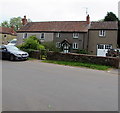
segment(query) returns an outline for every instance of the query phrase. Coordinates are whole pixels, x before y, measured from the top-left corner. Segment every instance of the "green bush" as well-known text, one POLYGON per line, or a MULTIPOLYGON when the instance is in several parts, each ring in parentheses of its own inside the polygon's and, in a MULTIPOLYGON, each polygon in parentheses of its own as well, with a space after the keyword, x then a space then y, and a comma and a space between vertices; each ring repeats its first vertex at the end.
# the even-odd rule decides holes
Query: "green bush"
POLYGON ((60 49, 56 48, 56 44, 53 42, 45 42, 41 44, 46 48, 44 49, 47 49, 49 51, 60 52, 60 49))
POLYGON ((77 53, 82 54, 88 54, 90 53, 86 50, 82 49, 83 50, 78 50, 77 53))
POLYGON ((44 46, 39 43, 38 39, 34 36, 30 36, 29 38, 25 39, 23 44, 18 46, 18 48, 22 49, 22 50, 26 49, 39 50, 44 50, 46 48, 44 46))
MULTIPOLYGON (((41 44, 40 40, 34 35, 32 36, 30 36, 29 39, 35 40, 40 44, 41 44)), ((25 38, 25 40, 26 40, 26 39, 25 38)))

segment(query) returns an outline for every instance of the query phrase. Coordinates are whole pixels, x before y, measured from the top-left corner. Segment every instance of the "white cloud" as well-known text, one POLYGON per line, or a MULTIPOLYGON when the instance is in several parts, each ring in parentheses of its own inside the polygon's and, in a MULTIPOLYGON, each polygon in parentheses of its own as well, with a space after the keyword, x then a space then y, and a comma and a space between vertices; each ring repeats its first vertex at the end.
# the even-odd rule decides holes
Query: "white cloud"
POLYGON ((117 9, 118 1, 120 0, 99 0, 101 1, 95 0, 0 0, 0 2, 2 10, 2 16, 1 21, 11 19, 9 18, 21 16, 22 17, 25 15, 33 21, 42 21, 67 20, 72 20, 74 21, 85 20, 86 12, 85 6, 86 8, 87 6, 91 19, 92 20, 98 20, 104 18, 107 12, 111 11, 115 13, 117 16, 118 8, 117 9))

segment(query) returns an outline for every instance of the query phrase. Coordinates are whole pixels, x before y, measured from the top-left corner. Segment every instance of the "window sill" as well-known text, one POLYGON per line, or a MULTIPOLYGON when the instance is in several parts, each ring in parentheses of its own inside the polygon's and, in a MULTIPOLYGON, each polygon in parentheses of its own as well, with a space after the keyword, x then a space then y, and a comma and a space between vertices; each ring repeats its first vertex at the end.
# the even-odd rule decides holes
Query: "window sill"
POLYGON ((99 37, 101 37, 105 38, 106 36, 99 35, 99 37))
POLYGON ((73 50, 78 50, 78 48, 73 48, 73 50))
POLYGON ((73 39, 78 39, 78 37, 73 37, 73 39))

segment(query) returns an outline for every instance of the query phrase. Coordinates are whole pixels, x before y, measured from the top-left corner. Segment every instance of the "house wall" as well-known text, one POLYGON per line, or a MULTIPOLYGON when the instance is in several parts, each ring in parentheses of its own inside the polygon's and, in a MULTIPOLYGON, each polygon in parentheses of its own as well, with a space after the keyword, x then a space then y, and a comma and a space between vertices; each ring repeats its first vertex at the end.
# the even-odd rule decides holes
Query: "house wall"
POLYGON ((8 34, 0 34, 0 44, 3 44, 1 43, 5 44, 9 43, 7 42, 15 38, 17 38, 17 36, 8 34))
POLYGON ((117 48, 117 35, 118 31, 116 30, 106 30, 106 36, 104 37, 100 37, 99 34, 99 30, 89 30, 89 33, 88 37, 89 35, 88 39, 89 37, 88 42, 88 52, 89 50, 90 54, 92 54, 96 55, 97 53, 97 44, 112 44, 113 49, 114 48, 117 48))
POLYGON ((23 33, 17 33, 17 45, 19 45, 23 43, 23 33))
MULTIPOLYGON (((41 40, 40 38, 42 33, 27 33, 27 38, 34 35, 35 36, 39 39, 42 41, 40 42, 44 42, 53 41, 53 33, 44 33, 44 40, 41 40)), ((24 40, 23 37, 25 33, 17 33, 18 45, 24 42, 22 41, 24 40)))
POLYGON ((73 33, 60 33, 60 37, 56 37, 56 34, 58 33, 54 33, 54 39, 53 39, 55 43, 57 42, 61 42, 65 40, 66 38, 71 44, 76 43, 78 43, 78 49, 76 50, 77 49, 72 49, 71 47, 71 52, 75 52, 79 49, 87 49, 87 33, 79 33, 79 37, 77 38, 73 38, 73 33))

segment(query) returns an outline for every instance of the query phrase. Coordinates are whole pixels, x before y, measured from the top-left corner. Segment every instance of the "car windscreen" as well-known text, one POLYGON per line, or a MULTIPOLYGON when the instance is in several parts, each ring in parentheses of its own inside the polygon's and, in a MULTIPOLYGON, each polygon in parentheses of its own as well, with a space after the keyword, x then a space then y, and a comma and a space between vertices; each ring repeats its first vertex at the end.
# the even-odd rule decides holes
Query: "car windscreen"
POLYGON ((10 51, 18 51, 19 49, 17 47, 13 46, 6 46, 7 50, 10 51))
POLYGON ((18 41, 13 40, 15 41, 10 41, 10 43, 16 43, 18 41))

